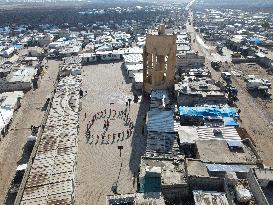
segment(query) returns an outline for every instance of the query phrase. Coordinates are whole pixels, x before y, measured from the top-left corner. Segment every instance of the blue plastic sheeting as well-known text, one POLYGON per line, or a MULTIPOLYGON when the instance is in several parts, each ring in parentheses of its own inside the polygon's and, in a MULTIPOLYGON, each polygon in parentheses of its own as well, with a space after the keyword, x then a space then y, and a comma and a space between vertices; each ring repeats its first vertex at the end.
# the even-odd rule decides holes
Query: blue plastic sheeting
POLYGON ((227 126, 239 126, 238 122, 235 121, 234 118, 230 117, 225 117, 223 118, 224 120, 224 125, 227 126))
POLYGON ((222 108, 204 107, 181 107, 183 106, 179 107, 179 111, 181 116, 193 116, 197 117, 216 116, 220 116, 224 118, 228 117, 231 118, 238 117, 237 110, 238 109, 230 107, 226 108, 222 108))
POLYGON ((207 164, 207 169, 211 172, 235 172, 248 173, 249 171, 249 167, 244 165, 232 165, 216 164, 207 164))
POLYGON ((13 46, 17 49, 20 49, 24 47, 20 44, 17 44, 13 46))
POLYGON ((249 39, 249 42, 254 44, 256 45, 260 45, 264 42, 262 40, 256 37, 253 37, 249 39))

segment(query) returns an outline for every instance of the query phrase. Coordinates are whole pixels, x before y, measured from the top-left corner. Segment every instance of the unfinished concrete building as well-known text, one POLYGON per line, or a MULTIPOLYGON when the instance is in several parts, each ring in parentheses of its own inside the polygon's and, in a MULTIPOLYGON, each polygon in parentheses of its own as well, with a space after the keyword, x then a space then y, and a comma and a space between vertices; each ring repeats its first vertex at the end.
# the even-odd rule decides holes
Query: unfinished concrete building
POLYGON ((176 64, 176 35, 172 34, 170 35, 165 33, 165 29, 164 25, 160 25, 157 33, 153 33, 147 34, 146 40, 146 44, 144 48, 143 55, 143 88, 144 92, 149 93, 155 89, 166 89, 174 85, 174 81, 176 64))

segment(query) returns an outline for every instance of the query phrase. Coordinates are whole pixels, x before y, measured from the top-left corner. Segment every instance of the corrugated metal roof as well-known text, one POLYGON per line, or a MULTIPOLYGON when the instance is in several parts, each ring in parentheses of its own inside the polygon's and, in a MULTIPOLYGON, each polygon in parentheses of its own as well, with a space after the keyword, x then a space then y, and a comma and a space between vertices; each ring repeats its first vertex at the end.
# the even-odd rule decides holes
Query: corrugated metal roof
POLYGON ((174 115, 173 111, 162 111, 152 110, 154 111, 149 111, 148 114, 147 130, 150 132, 152 131, 157 132, 175 132, 177 128, 178 127, 180 126, 178 122, 177 124, 173 119, 174 115))
POLYGON ((193 143, 197 140, 217 140, 236 141, 241 141, 241 139, 237 131, 234 127, 208 127, 204 126, 198 127, 184 126, 180 126, 178 132, 179 133, 180 143, 193 143), (219 132, 218 134, 213 130, 218 130, 219 132))
POLYGON ((143 62, 143 58, 142 54, 125 54, 124 56, 123 54, 124 62, 127 63, 136 63, 143 62))
POLYGON ((26 187, 23 194, 21 204, 58 204, 56 203, 72 204, 74 200, 75 174, 77 147, 77 138, 78 114, 77 114, 79 107, 79 91, 81 83, 81 78, 79 77, 70 76, 68 77, 62 78, 57 87, 53 102, 49 114, 34 161, 31 167, 31 171, 28 177, 26 187), (73 105, 71 105, 71 99, 73 99, 73 105))
POLYGON ((167 90, 153 90, 151 93, 151 98, 161 99, 164 97, 162 96, 168 97, 168 95, 169 95, 167 90))
POLYGON ((210 172, 241 172, 245 173, 249 172, 250 167, 249 166, 241 165, 233 165, 217 164, 207 164, 207 167, 210 172))
POLYGON ((34 76, 36 75, 37 71, 34 67, 27 67, 23 68, 14 72, 10 73, 7 78, 8 82, 26 82, 31 83, 34 76))
POLYGON ((155 153, 164 154, 175 154, 179 152, 179 146, 177 142, 176 134, 172 133, 161 133, 149 132, 147 138, 146 154, 151 154, 155 153))

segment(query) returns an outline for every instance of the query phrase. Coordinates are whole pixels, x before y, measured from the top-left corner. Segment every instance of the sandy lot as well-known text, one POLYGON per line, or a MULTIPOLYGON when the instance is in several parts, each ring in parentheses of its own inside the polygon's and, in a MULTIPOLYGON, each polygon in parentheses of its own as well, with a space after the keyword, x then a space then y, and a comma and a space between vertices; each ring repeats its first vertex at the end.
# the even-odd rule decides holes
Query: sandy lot
MULTIPOLYGON (((272 100, 268 99, 263 99, 262 97, 249 93, 246 88, 246 84, 243 77, 237 77, 232 74, 232 83, 238 90, 238 99, 239 99, 236 103, 237 108, 241 110, 240 117, 241 119, 240 126, 246 129, 255 146, 258 153, 262 158, 265 165, 268 166, 273 167, 273 158, 272 154, 273 146, 272 142, 273 138, 273 105, 272 100)), ((229 63, 231 64, 223 64, 221 71, 225 70, 230 71, 241 71, 243 75, 247 75, 254 74, 258 78, 264 78, 269 80, 273 83, 273 77, 267 74, 265 70, 258 65, 235 64, 229 63)), ((211 68, 208 61, 206 66, 210 67, 212 73, 212 78, 216 80, 220 80, 220 73, 222 72, 217 72, 211 68)), ((272 87, 271 90, 272 93, 272 87)))
POLYGON ((123 76, 121 68, 121 63, 110 64, 104 64, 85 66, 82 74, 83 80, 82 87, 85 94, 82 100, 82 105, 78 151, 78 159, 76 183, 76 204, 100 205, 105 204, 106 196, 112 194, 116 187, 119 194, 135 192, 137 186, 136 175, 139 167, 140 157, 143 153, 145 149, 145 139, 142 135, 143 118, 148 106, 144 103, 131 103, 127 110, 129 122, 125 122, 127 118, 123 119, 119 115, 125 110, 128 99, 133 99, 133 95, 131 89, 131 85, 123 76), (96 114, 96 118, 89 130, 91 134, 86 136, 87 126, 96 114), (130 122, 135 125, 131 134, 126 133, 130 126, 130 122), (107 130, 103 127, 108 118, 109 126, 107 130), (121 155, 118 146, 122 146, 121 155))
MULTIPOLYGON (((248 132, 255 144, 258 152, 264 161, 264 165, 273 167, 273 158, 272 154, 273 146, 272 142, 273 138, 273 103, 271 99, 265 99, 258 95, 250 93, 246 89, 246 84, 244 81, 243 77, 239 77, 233 76, 233 83, 239 91, 239 100, 236 104, 241 110, 242 127, 244 127, 248 132)), ((253 74, 258 78, 262 78, 267 79, 273 82, 273 76, 267 74, 266 70, 258 65, 238 64, 229 66, 229 70, 237 70, 241 71, 244 75, 248 75, 253 74)), ((270 91, 272 94, 272 87, 270 91)))
POLYGON ((0 143, 0 204, 4 204, 5 197, 16 170, 17 164, 21 162, 21 156, 23 152, 24 145, 26 144, 27 138, 30 134, 30 129, 31 125, 39 126, 42 120, 44 113, 41 109, 46 101, 47 96, 53 91, 53 85, 57 77, 58 69, 59 62, 55 61, 49 61, 49 67, 46 73, 41 81, 38 89, 34 91, 30 91, 26 93, 22 101, 21 108, 16 112, 8 134, 0 143))

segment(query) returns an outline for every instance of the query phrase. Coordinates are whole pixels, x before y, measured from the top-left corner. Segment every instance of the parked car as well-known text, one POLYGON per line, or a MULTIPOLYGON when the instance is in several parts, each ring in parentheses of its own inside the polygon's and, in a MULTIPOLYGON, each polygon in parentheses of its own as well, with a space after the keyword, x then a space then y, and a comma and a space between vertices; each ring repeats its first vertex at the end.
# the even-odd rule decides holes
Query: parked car
POLYGON ((221 76, 223 79, 223 80, 228 81, 232 80, 231 79, 231 73, 227 72, 223 72, 222 71, 221 76))
POLYGON ((247 82, 251 80, 255 80, 256 79, 255 75, 249 75, 245 76, 245 81, 247 82))
POLYGON ((259 79, 256 79, 252 80, 248 80, 246 85, 247 89, 251 90, 258 89, 260 88, 258 87, 264 86, 263 83, 263 81, 259 79))
POLYGON ((262 78, 263 84, 264 85, 270 87, 271 87, 271 82, 269 80, 263 79, 262 78))

